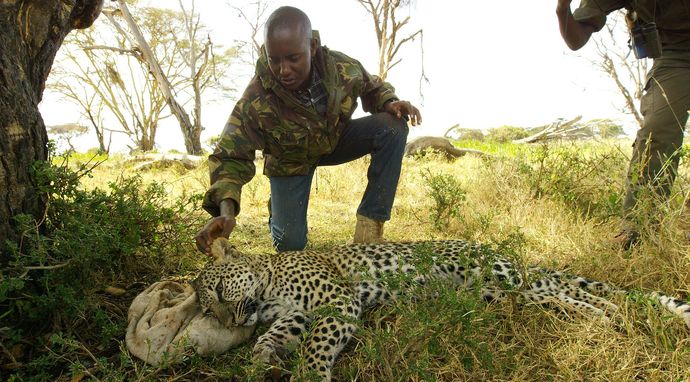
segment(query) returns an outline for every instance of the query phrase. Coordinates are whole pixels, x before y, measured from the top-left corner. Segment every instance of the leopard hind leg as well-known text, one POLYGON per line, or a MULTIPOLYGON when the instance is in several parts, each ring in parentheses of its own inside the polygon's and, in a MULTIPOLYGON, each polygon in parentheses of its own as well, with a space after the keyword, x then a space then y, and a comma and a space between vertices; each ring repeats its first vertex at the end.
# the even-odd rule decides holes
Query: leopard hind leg
POLYGON ((690 305, 688 302, 658 293, 659 292, 653 292, 649 293, 649 297, 657 301, 669 311, 675 315, 680 317, 684 322, 687 328, 690 329, 690 305))

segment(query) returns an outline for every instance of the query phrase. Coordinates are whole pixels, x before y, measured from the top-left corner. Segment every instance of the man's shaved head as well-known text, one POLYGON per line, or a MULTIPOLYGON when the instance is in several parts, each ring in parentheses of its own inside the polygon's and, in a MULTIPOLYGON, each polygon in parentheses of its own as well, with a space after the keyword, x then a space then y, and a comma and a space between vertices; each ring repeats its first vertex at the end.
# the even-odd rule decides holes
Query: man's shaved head
POLYGON ((275 10, 269 17, 266 23, 265 30, 265 40, 267 40, 276 33, 288 31, 300 33, 302 38, 307 39, 312 39, 312 29, 309 17, 301 10, 297 8, 289 6, 284 6, 275 10))
POLYGON ((277 9, 270 15, 265 27, 265 50, 270 70, 285 88, 291 90, 296 90, 308 85, 312 62, 316 54, 318 46, 317 40, 313 38, 311 23, 307 15, 302 11, 294 7, 286 6, 277 9))

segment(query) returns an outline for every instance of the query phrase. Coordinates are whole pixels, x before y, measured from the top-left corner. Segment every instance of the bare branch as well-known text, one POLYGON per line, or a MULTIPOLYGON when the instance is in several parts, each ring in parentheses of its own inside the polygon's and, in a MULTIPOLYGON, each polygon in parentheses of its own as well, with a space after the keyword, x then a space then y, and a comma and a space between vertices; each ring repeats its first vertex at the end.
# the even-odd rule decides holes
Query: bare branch
MULTIPOLYGON (((379 0, 375 2, 372 0, 357 0, 360 5, 369 13, 373 21, 379 49, 379 68, 378 75, 381 79, 385 80, 389 71, 403 60, 398 57, 401 47, 407 43, 422 35, 422 28, 404 37, 400 36, 401 31, 409 24, 411 17, 407 16, 400 20, 397 19, 397 11, 410 5, 410 1, 392 0, 379 0)), ((420 96, 421 94, 421 84, 423 80, 428 80, 424 72, 424 64, 422 59, 422 74, 420 78, 420 96)))
POLYGON ((117 53, 124 54, 128 54, 133 56, 137 56, 141 54, 137 49, 128 49, 109 46, 101 45, 96 45, 94 46, 90 46, 82 48, 84 50, 109 50, 117 53))
POLYGON ((599 59, 591 62, 611 78, 623 100, 624 104, 623 110, 634 117, 638 125, 642 126, 643 119, 638 106, 644 87, 646 75, 646 60, 637 60, 631 57, 629 47, 619 45, 619 34, 627 34, 627 25, 621 21, 624 13, 618 12, 612 16, 602 32, 591 38, 594 42, 599 59))

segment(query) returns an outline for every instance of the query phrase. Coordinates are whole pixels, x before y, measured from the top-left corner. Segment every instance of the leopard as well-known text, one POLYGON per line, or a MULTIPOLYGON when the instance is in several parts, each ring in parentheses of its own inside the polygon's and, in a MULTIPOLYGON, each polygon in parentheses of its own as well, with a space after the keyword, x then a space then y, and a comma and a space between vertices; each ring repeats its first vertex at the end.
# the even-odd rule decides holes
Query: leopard
MULTIPOLYGON (((393 301, 414 285, 422 285, 433 280, 445 280, 459 288, 476 288, 480 297, 489 302, 512 300, 520 303, 555 308, 572 316, 595 316, 607 321, 619 308, 609 297, 628 293, 606 283, 537 266, 523 266, 493 246, 458 239, 411 242, 366 243, 341 245, 329 250, 290 251, 267 254, 243 254, 225 239, 219 238, 212 244, 216 261, 206 265, 192 282, 203 312, 214 317, 227 327, 256 327, 258 323, 267 325, 267 330, 258 337, 252 351, 253 360, 262 364, 277 365, 289 350, 302 346, 306 370, 322 381, 330 381, 334 362, 355 334, 358 321, 366 309, 393 301), (388 281, 403 274, 408 283, 392 283, 388 281)), ((656 292, 649 292, 649 297, 683 320, 690 329, 690 303, 656 292)))

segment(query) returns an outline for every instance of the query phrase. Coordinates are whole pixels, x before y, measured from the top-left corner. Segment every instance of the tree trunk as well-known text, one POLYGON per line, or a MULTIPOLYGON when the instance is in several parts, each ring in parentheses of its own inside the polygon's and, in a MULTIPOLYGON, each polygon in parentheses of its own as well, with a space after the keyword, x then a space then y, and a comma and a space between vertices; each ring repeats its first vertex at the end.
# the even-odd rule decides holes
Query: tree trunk
POLYGON ((122 16, 128 24, 130 31, 134 37, 145 61, 146 61, 150 70, 157 82, 165 97, 172 114, 176 117, 179 123, 185 139, 185 145, 189 154, 196 155, 200 155, 200 138, 196 136, 196 143, 194 141, 195 135, 193 126, 188 115, 180 103, 178 103, 173 94, 169 80, 163 72, 151 49, 134 20, 124 0, 117 0, 122 16), (194 148, 194 143, 198 146, 198 150, 194 148))
MULTIPOLYGON (((199 74, 193 73, 193 80, 194 101, 193 120, 193 124, 190 129, 183 129, 186 150, 189 155, 201 155, 203 152, 200 138, 203 128, 201 124, 201 115, 202 111, 201 102, 201 90, 199 82, 199 74)), ((194 71, 197 68, 193 68, 194 71)))
POLYGON ((195 123, 191 130, 183 130, 185 145, 186 150, 188 154, 193 155, 199 155, 203 154, 203 150, 201 146, 200 136, 202 129, 199 122, 199 124, 195 122, 195 123))
POLYGON ((6 240, 17 240, 17 233, 13 228, 13 219, 16 215, 26 213, 38 218, 44 214, 45 202, 37 192, 37 184, 30 171, 34 162, 48 160, 47 134, 44 122, 38 110, 38 104, 41 100, 46 79, 49 73, 56 53, 69 30, 89 27, 100 13, 103 0, 5 0, 0 3, 0 90, 0 175, 0 251, 5 245, 6 240))

